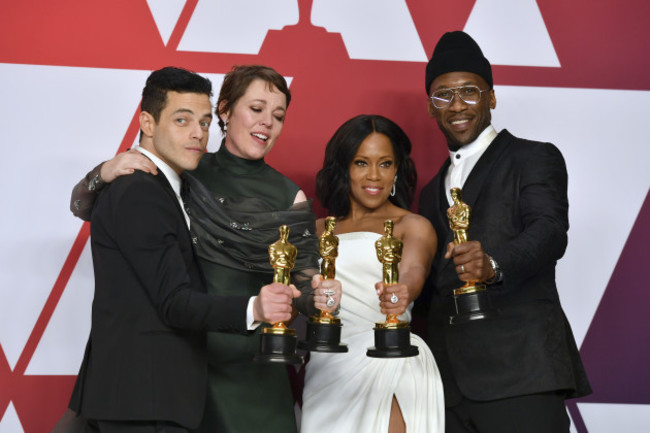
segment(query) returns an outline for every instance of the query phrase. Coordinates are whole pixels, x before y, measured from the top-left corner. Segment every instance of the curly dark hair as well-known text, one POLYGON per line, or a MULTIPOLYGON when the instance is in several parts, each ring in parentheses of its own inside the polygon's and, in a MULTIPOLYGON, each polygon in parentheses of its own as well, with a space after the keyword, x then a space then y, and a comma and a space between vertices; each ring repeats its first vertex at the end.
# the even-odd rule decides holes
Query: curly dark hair
POLYGON ((388 137, 393 147, 397 169, 396 195, 388 197, 390 201, 401 208, 408 209, 413 201, 417 179, 417 175, 413 161, 410 157, 411 143, 408 137, 396 123, 385 117, 378 115, 359 115, 347 121, 339 127, 327 144, 323 165, 316 178, 316 194, 322 205, 328 210, 328 214, 336 217, 345 216, 350 212, 350 184, 349 167, 362 142, 371 134, 376 132, 388 137))
POLYGON ((224 132, 225 122, 221 119, 220 115, 228 112, 246 92, 249 86, 256 78, 265 81, 270 88, 272 86, 285 95, 287 108, 288 108, 291 100, 291 94, 286 81, 282 75, 270 67, 261 65, 236 65, 225 75, 216 106, 216 112, 220 129, 224 132))

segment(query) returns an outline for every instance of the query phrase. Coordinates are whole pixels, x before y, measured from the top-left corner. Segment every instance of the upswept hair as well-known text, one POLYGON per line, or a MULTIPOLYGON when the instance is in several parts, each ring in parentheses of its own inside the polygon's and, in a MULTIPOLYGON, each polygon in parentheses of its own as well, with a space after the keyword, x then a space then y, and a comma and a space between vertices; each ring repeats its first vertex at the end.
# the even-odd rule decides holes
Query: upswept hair
POLYGON ((237 102, 245 93, 249 86, 256 78, 265 81, 269 87, 272 86, 285 95, 287 108, 291 100, 291 94, 286 81, 282 75, 270 67, 261 65, 236 65, 225 75, 216 106, 216 112, 220 129, 224 132, 225 123, 220 115, 224 114, 230 111, 237 102))
POLYGON ((204 94, 211 98, 212 94, 212 85, 210 80, 195 73, 181 68, 173 67, 165 67, 151 73, 147 79, 142 95, 141 110, 150 113, 156 122, 159 122, 161 113, 165 107, 167 100, 167 92, 172 91, 180 93, 193 93, 204 94))
POLYGON ((348 215, 350 211, 350 184, 349 167, 360 145, 368 136, 374 132, 382 134, 389 138, 392 144, 397 166, 397 173, 396 192, 395 196, 389 196, 390 201, 401 208, 408 209, 413 201, 417 179, 417 175, 413 161, 410 157, 411 143, 408 137, 396 123, 385 117, 378 115, 359 115, 347 121, 339 127, 327 144, 324 159, 323 166, 316 176, 316 195, 322 204, 328 211, 328 215, 340 217, 348 215))

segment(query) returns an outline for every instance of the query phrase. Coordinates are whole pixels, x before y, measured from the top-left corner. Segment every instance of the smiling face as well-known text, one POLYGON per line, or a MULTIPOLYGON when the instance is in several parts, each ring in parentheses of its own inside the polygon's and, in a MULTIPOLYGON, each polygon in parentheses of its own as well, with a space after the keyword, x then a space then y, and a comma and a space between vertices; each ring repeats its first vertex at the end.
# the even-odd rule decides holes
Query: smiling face
POLYGON ((369 210, 373 210, 390 203, 388 199, 392 189, 397 168, 392 142, 386 135, 374 132, 363 140, 349 166, 350 190, 349 194, 351 207, 360 206, 369 210))
POLYGON ((141 143, 142 147, 150 151, 161 159, 179 174, 186 170, 192 170, 196 168, 205 151, 209 136, 209 128, 212 118, 212 106, 208 95, 199 93, 180 93, 173 91, 168 91, 164 108, 157 123, 150 113, 142 111, 140 115, 141 129, 145 137, 141 143))
MULTIPOLYGON (((441 130, 446 137, 449 148, 454 151, 458 150, 461 146, 473 142, 491 122, 491 114, 490 110, 496 108, 496 101, 494 90, 493 89, 483 93, 478 104, 467 104, 456 94, 448 107, 441 109, 435 108, 429 98, 428 107, 430 115, 435 118, 441 130)), ((485 80, 479 75, 468 72, 449 72, 436 77, 432 83, 429 95, 434 91, 446 88, 453 88, 468 85, 476 85, 482 90, 490 88, 485 80)))
POLYGON ((280 92, 272 85, 260 79, 255 79, 251 83, 244 94, 234 105, 231 110, 223 114, 222 118, 227 125, 227 132, 225 140, 225 145, 229 152, 243 159, 256 160, 263 158, 272 148, 277 138, 281 134, 286 113, 286 96, 280 92))

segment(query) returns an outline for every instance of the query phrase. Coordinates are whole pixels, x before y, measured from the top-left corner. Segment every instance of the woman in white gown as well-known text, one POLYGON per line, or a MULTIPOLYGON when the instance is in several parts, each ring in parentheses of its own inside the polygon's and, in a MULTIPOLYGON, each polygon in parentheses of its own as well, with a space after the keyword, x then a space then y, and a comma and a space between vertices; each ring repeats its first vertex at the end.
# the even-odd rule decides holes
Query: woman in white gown
MULTIPOLYGON (((306 369, 301 425, 301 433, 329 431, 364 433, 435 433, 444 431, 444 406, 442 384, 434 358, 424 341, 415 334, 411 334, 411 343, 419 348, 419 356, 404 358, 371 358, 366 356, 367 347, 374 346, 374 327, 376 322, 384 322, 386 314, 400 315, 400 319, 410 321, 411 304, 420 293, 435 253, 437 238, 434 230, 426 219, 407 210, 413 198, 416 176, 410 155, 411 144, 404 132, 393 122, 381 116, 363 115, 349 120, 340 127, 327 145, 324 164, 317 177, 317 195, 330 214, 337 217, 335 233, 339 238, 338 257, 335 264, 336 276, 343 286, 339 317, 343 325, 342 340, 350 348, 348 353, 311 353, 306 369), (393 235, 404 242, 398 284, 385 287, 382 282, 382 266, 375 253, 375 243, 384 233, 384 222, 387 218, 394 221, 393 235)), ((323 220, 318 220, 319 236, 325 229, 323 220)))

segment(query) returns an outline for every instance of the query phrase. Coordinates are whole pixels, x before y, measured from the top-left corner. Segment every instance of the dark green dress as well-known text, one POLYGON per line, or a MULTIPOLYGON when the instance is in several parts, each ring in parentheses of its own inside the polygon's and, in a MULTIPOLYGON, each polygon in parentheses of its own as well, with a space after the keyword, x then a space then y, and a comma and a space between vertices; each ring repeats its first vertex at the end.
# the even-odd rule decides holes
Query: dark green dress
MULTIPOLYGON (((298 259, 291 276, 299 275, 301 270, 317 272, 318 256, 315 220, 309 203, 290 209, 300 187, 261 160, 254 161, 241 159, 229 153, 223 144, 218 152, 204 156, 198 167, 190 176, 201 183, 189 182, 191 190, 189 205, 196 250, 209 292, 221 295, 257 295, 261 287, 272 282, 273 273, 268 260, 268 245, 278 239, 278 227, 284 223, 290 226, 290 242, 298 247, 298 259)), ((208 332, 209 386, 204 418, 198 431, 204 433, 244 432, 289 433, 297 431, 293 405, 293 397, 285 365, 256 363, 251 360, 258 350, 260 327, 256 332, 246 335, 217 332, 208 332)))

